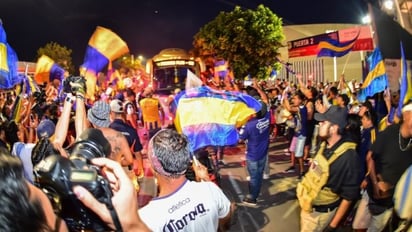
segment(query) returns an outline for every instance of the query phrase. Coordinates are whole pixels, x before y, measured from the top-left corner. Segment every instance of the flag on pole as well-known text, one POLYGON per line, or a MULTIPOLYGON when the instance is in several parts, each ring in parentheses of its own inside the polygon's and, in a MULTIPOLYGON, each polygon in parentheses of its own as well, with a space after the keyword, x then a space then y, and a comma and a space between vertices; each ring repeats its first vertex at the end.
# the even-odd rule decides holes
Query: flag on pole
POLYGON ((214 69, 215 75, 221 79, 225 78, 227 76, 228 72, 227 62, 223 59, 221 60, 216 61, 214 65, 214 69))
POLYGON ((110 62, 129 52, 127 45, 119 36, 110 30, 103 27, 98 26, 88 42, 88 46, 86 52, 83 64, 81 66, 81 74, 85 76, 86 80, 87 89, 87 93, 90 97, 94 96, 96 86, 97 74, 99 72, 110 62))
POLYGON ((401 116, 401 111, 404 105, 408 103, 408 101, 412 99, 412 77, 410 67, 408 67, 408 64, 406 60, 403 47, 403 43, 401 42, 400 46, 401 50, 401 74, 400 91, 400 95, 399 102, 397 110, 397 115, 399 119, 401 116))
POLYGON ((332 57, 341 57, 345 55, 351 51, 358 37, 359 33, 358 34, 354 39, 346 42, 340 42, 336 39, 328 39, 324 41, 321 41, 318 46, 319 52, 318 51, 317 57, 325 57, 323 56, 332 57))
POLYGON ((189 89, 202 86, 203 84, 203 83, 199 77, 198 77, 192 72, 188 69, 187 70, 187 76, 186 80, 185 89, 189 89))
POLYGON ((0 23, 0 89, 6 89, 11 88, 15 85, 20 82, 20 79, 17 72, 18 68, 18 59, 17 55, 10 45, 7 42, 7 36, 5 31, 1 22, 0 23))
POLYGON ((257 100, 250 96, 239 92, 221 91, 212 89, 206 86, 203 86, 183 91, 176 96, 173 104, 177 105, 175 116, 175 125, 178 132, 186 135, 190 141, 192 152, 200 148, 211 145, 216 146, 233 145, 238 142, 238 134, 236 129, 246 123, 250 117, 261 109, 261 105, 257 100))
POLYGON ((61 67, 53 60, 49 57, 45 55, 42 55, 37 61, 34 79, 38 84, 42 84, 47 83, 56 79, 60 80, 61 82, 64 78, 64 74, 65 70, 61 67))
POLYGON ((379 48, 375 48, 372 54, 368 57, 369 69, 370 70, 362 85, 362 87, 359 92, 357 97, 360 102, 364 102, 368 96, 372 96, 377 93, 384 91, 388 85, 388 78, 386 74, 384 63, 381 53, 379 48))
POLYGON ((30 95, 34 93, 39 91, 39 88, 35 81, 29 76, 27 75, 23 77, 24 93, 28 95, 30 95))

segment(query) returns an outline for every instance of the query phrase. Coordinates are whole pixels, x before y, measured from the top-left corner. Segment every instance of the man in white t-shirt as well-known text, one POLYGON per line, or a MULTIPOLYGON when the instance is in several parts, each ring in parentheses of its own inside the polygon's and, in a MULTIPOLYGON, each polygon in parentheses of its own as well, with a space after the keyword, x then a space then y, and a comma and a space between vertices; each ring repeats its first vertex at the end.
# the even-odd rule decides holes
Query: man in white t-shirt
POLYGON ((202 232, 217 231, 219 225, 224 226, 229 223, 232 212, 232 204, 218 186, 208 180, 208 175, 206 167, 194 164, 193 167, 197 177, 202 182, 193 182, 186 179, 185 173, 190 162, 190 149, 189 144, 185 136, 179 134, 173 130, 162 130, 155 134, 149 143, 148 150, 148 157, 158 182, 159 188, 159 194, 144 207, 139 210, 139 214, 144 223, 153 231, 191 231, 202 232))

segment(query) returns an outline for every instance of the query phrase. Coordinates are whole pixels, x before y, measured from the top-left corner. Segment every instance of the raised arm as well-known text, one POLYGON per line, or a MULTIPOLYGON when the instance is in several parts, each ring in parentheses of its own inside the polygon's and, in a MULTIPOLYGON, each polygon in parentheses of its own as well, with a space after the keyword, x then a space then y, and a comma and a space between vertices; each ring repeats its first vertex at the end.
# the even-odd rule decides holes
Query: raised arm
POLYGON ((70 93, 68 93, 64 102, 63 109, 59 118, 56 125, 55 134, 54 138, 53 143, 58 144, 63 147, 63 144, 66 138, 68 130, 70 119, 71 109, 75 99, 73 95, 70 93))
POLYGON ((260 97, 264 103, 268 105, 269 104, 267 95, 266 94, 261 88, 257 82, 256 78, 253 78, 253 86, 258 92, 260 96, 260 97))

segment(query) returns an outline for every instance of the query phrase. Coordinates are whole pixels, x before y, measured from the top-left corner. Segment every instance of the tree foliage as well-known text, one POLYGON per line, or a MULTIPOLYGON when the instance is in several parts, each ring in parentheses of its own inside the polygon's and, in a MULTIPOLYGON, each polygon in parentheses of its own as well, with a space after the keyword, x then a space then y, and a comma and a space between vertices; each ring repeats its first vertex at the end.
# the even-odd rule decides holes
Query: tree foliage
POLYGON ((74 66, 72 62, 72 50, 55 42, 50 42, 45 45, 45 46, 38 49, 37 52, 37 58, 41 57, 42 55, 46 55, 56 62, 56 63, 64 69, 72 73, 74 72, 74 66))
POLYGON ((236 78, 242 78, 249 74, 260 79, 266 78, 272 69, 277 64, 278 49, 282 46, 281 42, 285 39, 282 28, 282 20, 278 17, 268 8, 263 5, 259 5, 256 10, 243 10, 237 6, 230 12, 222 12, 214 19, 201 28, 199 32, 195 35, 193 44, 195 54, 201 56, 213 55, 216 58, 222 58, 228 61, 235 74, 236 78))

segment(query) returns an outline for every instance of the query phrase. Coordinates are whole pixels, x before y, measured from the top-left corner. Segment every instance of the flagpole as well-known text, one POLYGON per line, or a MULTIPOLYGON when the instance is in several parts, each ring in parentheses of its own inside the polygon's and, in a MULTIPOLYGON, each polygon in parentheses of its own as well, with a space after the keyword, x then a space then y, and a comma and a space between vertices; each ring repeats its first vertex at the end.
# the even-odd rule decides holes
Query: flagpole
POLYGON ((29 64, 25 63, 25 71, 24 75, 27 76, 28 74, 28 65, 29 64))
POLYGON ((334 71, 334 80, 336 83, 337 79, 337 61, 336 56, 333 57, 334 71))
POLYGON ((346 59, 342 72, 343 75, 344 73, 349 60, 351 53, 350 51, 346 59))

